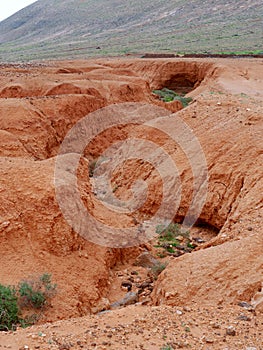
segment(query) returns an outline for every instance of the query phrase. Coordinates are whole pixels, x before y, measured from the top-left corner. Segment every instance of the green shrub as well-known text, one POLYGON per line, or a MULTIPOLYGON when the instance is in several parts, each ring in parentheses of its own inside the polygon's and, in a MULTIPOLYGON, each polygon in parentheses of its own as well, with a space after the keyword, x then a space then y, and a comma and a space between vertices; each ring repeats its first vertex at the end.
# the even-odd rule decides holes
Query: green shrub
POLYGON ((28 281, 21 281, 17 287, 5 286, 0 284, 0 331, 14 329, 17 324, 24 327, 34 324, 39 318, 39 314, 27 315, 25 318, 19 317, 22 313, 24 306, 27 310, 31 308, 36 309, 41 309, 48 305, 48 301, 55 293, 56 285, 51 283, 51 274, 42 274, 39 278, 28 281))
POLYGON ((172 254, 176 251, 175 249, 176 247, 187 250, 191 250, 195 248, 195 246, 191 243, 189 231, 183 231, 178 223, 170 223, 167 227, 163 225, 158 225, 156 228, 156 233, 158 233, 158 245, 155 246, 157 247, 164 248, 167 252, 172 254), (179 242, 179 236, 181 237, 179 242))
POLYGON ((166 227, 163 225, 158 225, 156 228, 156 233, 160 234, 159 235, 159 239, 165 241, 173 241, 175 240, 177 236, 181 235, 181 231, 180 226, 176 223, 171 223, 166 227))
POLYGON ((36 288, 28 282, 21 282, 19 286, 19 293, 23 301, 22 302, 23 305, 29 305, 33 307, 34 308, 39 309, 43 307, 46 301, 46 299, 43 292, 38 290, 33 289, 36 288))
POLYGON ((12 329, 18 322, 19 324, 19 313, 18 302, 16 294, 16 290, 14 287, 1 285, 0 283, 0 331, 12 329))
POLYGON ((53 296, 57 285, 52 285, 51 280, 51 275, 47 274, 44 274, 35 280, 24 281, 20 282, 18 291, 20 296, 20 301, 21 305, 26 306, 32 307, 36 309, 40 309, 44 307, 49 299, 53 296))
POLYGON ((159 96, 160 99, 165 102, 171 102, 177 100, 181 102, 183 106, 183 107, 187 107, 188 105, 192 100, 192 98, 190 97, 185 97, 185 95, 183 94, 179 94, 172 90, 165 88, 164 88, 160 90, 153 90, 153 93, 159 96))

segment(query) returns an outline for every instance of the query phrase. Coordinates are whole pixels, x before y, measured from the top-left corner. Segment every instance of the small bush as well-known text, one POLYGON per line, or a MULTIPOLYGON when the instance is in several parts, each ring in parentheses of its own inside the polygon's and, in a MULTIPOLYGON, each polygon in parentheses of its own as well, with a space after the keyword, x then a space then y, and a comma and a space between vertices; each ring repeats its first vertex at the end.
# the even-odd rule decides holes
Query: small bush
POLYGON ((51 274, 43 274, 37 279, 29 281, 23 281, 19 283, 18 287, 5 286, 0 284, 0 331, 14 329, 17 324, 24 327, 34 324, 39 318, 39 314, 27 315, 25 318, 19 317, 22 313, 24 306, 27 310, 31 308, 36 309, 41 309, 48 305, 48 301, 54 294, 56 289, 56 285, 51 283, 51 274))
POLYGON ((181 230, 179 225, 175 223, 171 223, 166 227, 163 225, 158 225, 156 228, 156 233, 160 234, 159 235, 159 239, 165 241, 173 241, 175 240, 177 236, 181 235, 181 230))
POLYGON ((188 105, 192 100, 192 98, 190 97, 185 97, 185 95, 183 94, 179 94, 172 90, 165 88, 164 88, 160 90, 153 90, 153 93, 159 96, 160 99, 165 102, 171 102, 177 100, 181 102, 183 106, 183 107, 187 107, 188 105))
POLYGON ((176 248, 178 247, 178 249, 191 250, 195 248, 195 247, 191 242, 189 235, 189 231, 183 231, 180 226, 176 223, 171 223, 166 227, 163 225, 158 225, 155 232, 159 234, 158 239, 158 244, 156 247, 164 248, 168 253, 172 254, 176 252, 176 248))
POLYGON ((19 287, 20 302, 23 306, 27 306, 32 307, 36 309, 40 309, 44 307, 49 299, 53 296, 57 285, 52 285, 51 280, 51 275, 47 274, 44 274, 38 278, 40 279, 35 280, 25 281, 20 282, 19 287))
POLYGON ((0 284, 0 331, 7 330, 14 328, 15 326, 19 321, 19 313, 18 302, 16 294, 16 291, 14 287, 6 286, 0 284))

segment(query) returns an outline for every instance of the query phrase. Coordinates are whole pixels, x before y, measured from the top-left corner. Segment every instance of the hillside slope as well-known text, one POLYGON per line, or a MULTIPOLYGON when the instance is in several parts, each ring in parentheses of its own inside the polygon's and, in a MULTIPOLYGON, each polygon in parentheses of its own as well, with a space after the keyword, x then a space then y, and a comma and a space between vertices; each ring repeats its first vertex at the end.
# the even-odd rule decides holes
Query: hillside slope
POLYGON ((262 24, 263 5, 261 0, 244 0, 227 2, 223 0, 206 1, 198 0, 192 1, 174 0, 170 1, 162 0, 141 1, 137 0, 128 1, 116 0, 39 0, 0 23, 0 60, 4 61, 66 57, 83 57, 93 55, 122 54, 132 52, 170 52, 209 52, 242 51, 246 50, 260 52, 262 48, 263 29, 262 24))

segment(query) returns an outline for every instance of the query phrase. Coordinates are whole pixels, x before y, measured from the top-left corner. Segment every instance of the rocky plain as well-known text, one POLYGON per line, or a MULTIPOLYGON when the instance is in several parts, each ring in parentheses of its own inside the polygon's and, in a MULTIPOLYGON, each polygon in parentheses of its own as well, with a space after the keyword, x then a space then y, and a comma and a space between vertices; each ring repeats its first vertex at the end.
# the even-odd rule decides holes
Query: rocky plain
MULTIPOLYGON (((263 59, 240 58, 106 59, 70 61, 55 61, 26 64, 0 64, 0 243, 1 285, 15 285, 27 277, 50 273, 58 289, 47 308, 43 308, 37 323, 27 328, 0 332, 0 349, 142 349, 149 350, 168 349, 263 350, 263 243, 262 226, 263 204, 262 150, 263 142, 263 59), (165 197, 168 208, 176 208, 172 220, 180 224, 197 216, 190 230, 190 250, 184 249, 172 253, 160 251, 156 244, 155 226, 149 227, 146 235, 144 227, 158 211, 164 198, 162 190, 168 182, 165 197), (73 197, 63 179, 72 180, 70 170, 61 165, 67 164, 67 151, 60 151, 67 134, 84 118, 88 118, 88 129, 93 131, 94 138, 82 149, 76 173, 79 198, 96 222, 87 223, 71 202, 73 197), (147 197, 142 206, 127 210, 116 211, 116 201, 128 201, 137 196, 140 188, 131 191, 132 184, 139 180, 146 182, 148 189, 147 197), (158 172, 146 156, 152 151, 144 147, 147 140, 165 152, 170 160, 163 172, 158 172), (120 152, 114 153, 114 145, 127 139, 135 139, 144 141, 124 163, 118 163, 120 152), (164 102, 152 91, 165 88, 184 93, 192 100, 185 108, 180 101, 164 102), (107 162, 114 166, 111 177, 112 195, 108 194, 99 176, 107 162), (130 240, 115 235, 116 228, 133 227, 139 235, 130 240), (113 149, 112 156, 103 158, 97 172, 92 167, 108 148, 113 149), (69 221, 63 212, 63 203, 70 203, 68 208, 74 215, 69 221), (153 273, 153 266, 164 266, 158 275, 153 273), (177 139, 170 137, 169 130, 176 130, 177 139), (107 225, 106 234, 97 222, 107 225), (170 179, 175 171, 177 175, 175 183, 170 179), (63 160, 58 170, 58 157, 63 160)), ((77 144, 79 135, 73 135, 77 144)))

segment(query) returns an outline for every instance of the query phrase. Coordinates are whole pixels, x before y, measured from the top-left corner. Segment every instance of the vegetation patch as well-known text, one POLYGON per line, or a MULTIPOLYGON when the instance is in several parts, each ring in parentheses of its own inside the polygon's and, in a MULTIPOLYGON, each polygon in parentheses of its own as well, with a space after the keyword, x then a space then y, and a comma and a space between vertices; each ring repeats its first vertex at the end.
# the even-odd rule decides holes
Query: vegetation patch
POLYGON ((167 102, 171 102, 176 100, 181 102, 183 106, 183 107, 187 107, 190 102, 192 102, 192 98, 190 97, 185 97, 185 94, 179 94, 174 91, 167 88, 164 88, 160 90, 153 90, 153 93, 157 95, 162 101, 167 102))
POLYGON ((44 274, 37 279, 26 280, 19 283, 19 287, 18 292, 20 299, 20 303, 22 306, 31 307, 35 309, 42 309, 48 302, 54 294, 56 289, 56 285, 51 283, 51 274, 44 274))
POLYGON ((0 284, 0 331, 5 331, 10 329, 19 322, 19 316, 18 299, 16 291, 17 290, 13 287, 9 286, 5 286, 0 284))
POLYGON ((29 314, 34 310, 38 310, 38 312, 49 306, 49 302, 56 292, 56 285, 51 282, 51 274, 42 274, 38 279, 25 280, 20 282, 17 287, 13 286, 5 286, 0 283, 0 331, 5 331, 15 329, 17 325, 24 327, 34 324, 39 318, 39 314, 29 314))
POLYGON ((156 228, 156 232, 158 235, 156 248, 162 248, 164 251, 159 254, 163 256, 167 255, 171 255, 178 256, 191 251, 197 246, 191 240, 189 231, 184 231, 179 224, 175 223, 171 223, 166 227, 163 225, 158 225, 156 228))

